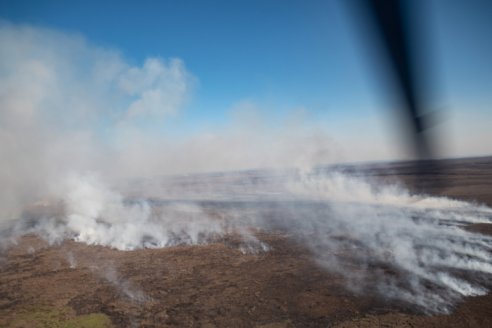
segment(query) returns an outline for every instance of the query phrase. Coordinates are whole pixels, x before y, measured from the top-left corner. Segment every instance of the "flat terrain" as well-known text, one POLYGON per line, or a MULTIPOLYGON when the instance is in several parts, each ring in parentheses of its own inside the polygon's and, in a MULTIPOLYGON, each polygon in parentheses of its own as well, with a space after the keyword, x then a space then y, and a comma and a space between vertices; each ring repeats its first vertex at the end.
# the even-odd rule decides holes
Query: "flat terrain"
MULTIPOLYGON (((71 241, 51 246, 36 236, 28 235, 20 239, 17 244, 5 250, 0 260, 0 327, 272 327, 492 327, 492 295, 470 297, 459 303, 451 315, 425 315, 410 307, 384 300, 368 291, 355 294, 347 289, 342 277, 328 272, 317 265, 308 250, 281 232, 259 232, 257 237, 271 246, 271 251, 245 254, 237 247, 236 235, 227 236, 205 245, 122 251, 100 246, 89 246, 71 241)), ((411 162, 364 167, 356 169, 376 179, 400 181, 411 189, 483 203, 492 206, 492 157, 442 161, 427 171, 411 162)), ((492 229, 487 223, 466 227, 470 230, 492 235, 492 229)))
POLYGON ((492 157, 482 157, 478 158, 472 158, 441 160, 436 161, 429 165, 424 162, 420 165, 415 165, 415 162, 400 162, 388 164, 372 165, 366 167, 362 167, 361 171, 368 175, 391 181, 402 181, 406 186, 412 190, 418 191, 422 190, 431 194, 447 196, 474 202, 479 202, 492 206, 492 157))

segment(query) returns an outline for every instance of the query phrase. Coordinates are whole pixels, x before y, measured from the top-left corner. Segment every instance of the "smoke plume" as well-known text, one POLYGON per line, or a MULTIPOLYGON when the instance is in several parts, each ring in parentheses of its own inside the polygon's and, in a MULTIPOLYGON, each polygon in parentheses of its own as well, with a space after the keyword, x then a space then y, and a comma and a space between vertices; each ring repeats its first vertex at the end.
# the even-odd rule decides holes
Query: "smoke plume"
MULTIPOLYGON (((65 239, 124 250, 165 247, 183 244, 196 245, 218 241, 230 234, 239 236, 243 252, 265 252, 271 247, 258 239, 256 232, 283 231, 310 250, 314 259, 326 270, 343 276, 354 292, 374 291, 387 298, 408 304, 431 313, 447 313, 462 297, 485 294, 492 270, 491 256, 492 238, 465 230, 469 223, 492 223, 492 210, 487 207, 446 198, 412 194, 400 187, 373 182, 334 170, 319 172, 308 170, 312 165, 333 160, 333 142, 325 135, 304 127, 293 129, 290 125, 272 132, 240 125, 223 130, 224 134, 206 133, 175 140, 156 132, 155 127, 184 109, 197 80, 179 59, 148 58, 140 65, 132 65, 117 51, 94 46, 79 36, 69 35, 46 29, 1 23, 0 30, 0 182, 4 191, 0 196, 0 235, 3 241, 32 232, 55 244, 65 239), (278 169, 208 174, 186 175, 181 173, 244 169, 254 167, 273 167, 278 169), (279 169, 296 165, 300 170, 279 169)), ((145 297, 119 278, 116 272, 106 270, 100 274, 109 282, 123 286, 124 295, 142 301, 145 297)), ((76 266, 76 261, 69 257, 70 266, 76 266)))

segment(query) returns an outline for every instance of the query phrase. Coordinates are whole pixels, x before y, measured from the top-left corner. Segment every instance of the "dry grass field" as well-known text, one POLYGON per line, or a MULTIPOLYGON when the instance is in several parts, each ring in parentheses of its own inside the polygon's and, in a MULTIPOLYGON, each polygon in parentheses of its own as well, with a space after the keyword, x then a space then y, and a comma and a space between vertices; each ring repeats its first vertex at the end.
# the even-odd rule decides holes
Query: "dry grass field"
MULTIPOLYGON (((52 246, 35 235, 26 235, 4 251, 0 260, 0 327, 276 327, 492 327, 492 294, 466 298, 457 304, 452 314, 427 315, 407 305, 386 300, 366 289, 360 294, 349 290, 340 275, 327 271, 318 265, 308 249, 290 238, 289 234, 276 231, 262 231, 257 233, 258 239, 270 245, 270 251, 253 253, 240 252, 236 235, 221 237, 209 244, 123 251, 101 246, 92 246, 68 240, 52 246)), ((441 161, 437 169, 423 170, 411 162, 377 165, 359 168, 366 175, 386 181, 397 179, 414 191, 425 188, 427 192, 486 204, 492 207, 492 157, 441 161)), ((487 224, 476 224, 464 227, 471 231, 492 235, 492 227, 487 224)))

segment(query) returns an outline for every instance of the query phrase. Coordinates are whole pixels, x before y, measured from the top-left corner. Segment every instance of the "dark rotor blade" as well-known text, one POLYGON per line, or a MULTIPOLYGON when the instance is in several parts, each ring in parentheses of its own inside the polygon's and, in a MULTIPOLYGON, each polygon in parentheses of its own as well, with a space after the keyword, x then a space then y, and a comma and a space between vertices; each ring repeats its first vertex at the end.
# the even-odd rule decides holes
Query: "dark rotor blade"
MULTIPOLYGON (((414 153, 419 161, 417 162, 419 172, 422 178, 417 188, 428 192, 430 188, 435 192, 444 188, 444 182, 441 177, 443 173, 441 165, 432 159, 434 155, 432 151, 430 141, 424 131, 436 121, 432 114, 424 114, 423 102, 418 83, 422 81, 422 75, 418 74, 415 57, 416 49, 412 48, 411 37, 417 37, 418 28, 415 24, 416 20, 410 20, 404 7, 405 0, 362 0, 358 2, 365 7, 366 14, 374 26, 374 31, 381 42, 381 47, 387 60, 387 65, 394 78, 394 84, 400 94, 401 104, 400 108, 407 120, 411 133, 410 139, 414 153)), ((426 55, 430 55, 427 51, 426 55)))
POLYGON ((402 110, 406 111, 406 115, 409 121, 413 135, 412 138, 416 153, 419 158, 427 158, 431 157, 428 141, 423 134, 426 126, 424 119, 421 101, 417 92, 417 83, 416 78, 417 74, 414 57, 410 44, 410 32, 415 33, 415 28, 411 30, 403 11, 403 1, 399 0, 367 0, 366 2, 369 16, 372 20, 379 36, 382 42, 382 47, 387 57, 389 66, 394 75, 397 86, 401 93, 401 97, 404 105, 402 110))

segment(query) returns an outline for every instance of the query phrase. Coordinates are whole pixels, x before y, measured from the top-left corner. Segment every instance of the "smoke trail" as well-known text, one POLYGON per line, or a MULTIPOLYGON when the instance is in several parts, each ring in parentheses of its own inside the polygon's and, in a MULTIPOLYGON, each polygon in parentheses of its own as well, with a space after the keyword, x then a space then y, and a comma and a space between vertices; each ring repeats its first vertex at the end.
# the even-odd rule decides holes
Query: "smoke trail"
POLYGON ((319 202, 319 210, 304 209, 296 213, 296 230, 300 239, 311 248, 318 262, 328 270, 339 273, 347 279, 349 287, 358 292, 375 290, 384 297, 412 304, 429 313, 447 313, 464 296, 485 295, 492 270, 491 254, 492 238, 464 230, 462 226, 472 223, 492 223, 492 209, 442 197, 433 197, 422 195, 412 195, 407 191, 391 186, 373 185, 361 179, 335 172, 324 176, 314 175, 302 177, 288 186, 305 199, 313 199, 319 202))
POLYGON ((308 234, 305 239, 317 256, 317 261, 330 270, 339 271, 349 282, 348 286, 354 286, 362 291, 375 288, 384 296, 403 300, 419 306, 429 312, 447 312, 452 304, 462 295, 467 296, 482 294, 486 291, 479 279, 481 273, 492 274, 489 255, 491 238, 487 237, 478 237, 455 226, 440 223, 441 217, 446 217, 447 212, 384 207, 335 205, 331 209, 331 213, 312 222, 314 236, 308 234), (470 282, 458 280, 461 271, 467 271, 466 279, 474 279, 470 282), (440 299, 434 299, 438 294, 440 299))
POLYGON ((110 263, 105 263, 102 267, 98 266, 94 266, 90 267, 91 271, 103 279, 107 282, 115 287, 119 291, 127 298, 134 302, 138 303, 142 303, 150 299, 145 293, 133 285, 130 281, 123 278, 119 276, 114 266, 110 263))

